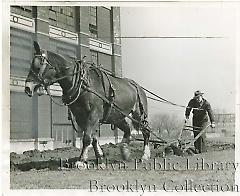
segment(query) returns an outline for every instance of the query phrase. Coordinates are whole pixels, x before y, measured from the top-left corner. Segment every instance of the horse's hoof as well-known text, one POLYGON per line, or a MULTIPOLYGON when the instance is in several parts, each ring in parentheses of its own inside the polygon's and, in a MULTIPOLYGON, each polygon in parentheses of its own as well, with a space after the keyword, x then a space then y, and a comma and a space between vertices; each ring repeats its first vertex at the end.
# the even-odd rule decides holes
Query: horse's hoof
POLYGON ((141 161, 148 161, 150 158, 150 156, 149 156, 145 154, 144 154, 141 159, 141 161))
POLYGON ((130 153, 128 154, 123 154, 122 157, 124 161, 129 161, 130 159, 130 153))
POLYGON ((75 164, 75 168, 79 169, 80 170, 85 170, 86 168, 86 163, 85 163, 81 161, 77 161, 75 164))
POLYGON ((128 161, 130 158, 130 151, 127 149, 122 149, 121 154, 121 155, 123 159, 124 160, 128 161))
POLYGON ((146 161, 150 159, 151 154, 150 149, 148 145, 147 144, 144 148, 144 152, 142 158, 142 160, 146 160, 146 161))

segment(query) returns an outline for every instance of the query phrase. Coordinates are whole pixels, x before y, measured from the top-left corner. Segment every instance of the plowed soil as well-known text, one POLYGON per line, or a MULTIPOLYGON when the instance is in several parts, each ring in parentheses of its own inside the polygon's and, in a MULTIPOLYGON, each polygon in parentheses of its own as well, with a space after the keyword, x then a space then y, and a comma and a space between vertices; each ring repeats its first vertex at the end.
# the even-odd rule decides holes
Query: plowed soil
POLYGON ((151 159, 145 163, 139 161, 142 155, 142 144, 138 142, 134 142, 130 144, 131 155, 131 159, 125 162, 121 159, 119 145, 111 144, 107 144, 102 146, 105 156, 104 162, 106 167, 102 167, 95 162, 94 157, 94 153, 92 149, 89 150, 89 162, 85 170, 80 170, 70 166, 77 160, 81 150, 72 147, 45 151, 41 152, 36 150, 32 151, 28 151, 21 154, 11 153, 10 157, 11 163, 10 183, 12 189, 82 189, 92 192, 137 192, 142 193, 146 191, 151 192, 155 192, 155 190, 163 190, 167 191, 171 190, 180 189, 186 185, 193 189, 197 186, 197 190, 207 186, 208 191, 214 188, 224 186, 224 189, 230 189, 234 184, 234 175, 235 171, 234 158, 234 142, 214 141, 208 141, 208 152, 200 154, 185 154, 181 156, 177 156, 172 153, 167 154, 163 157, 161 148, 151 150, 151 159))

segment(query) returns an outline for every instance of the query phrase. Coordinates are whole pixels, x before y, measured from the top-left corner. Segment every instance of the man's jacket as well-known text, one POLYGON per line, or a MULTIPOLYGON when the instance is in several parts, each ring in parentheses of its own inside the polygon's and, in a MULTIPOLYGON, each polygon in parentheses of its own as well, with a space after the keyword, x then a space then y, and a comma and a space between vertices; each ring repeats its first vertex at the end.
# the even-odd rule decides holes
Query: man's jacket
POLYGON ((188 107, 186 108, 185 115, 187 117, 189 117, 191 110, 194 110, 192 111, 193 115, 193 120, 194 124, 199 124, 199 125, 203 123, 208 121, 208 115, 210 119, 211 124, 213 121, 214 123, 214 115, 210 104, 207 100, 203 98, 203 99, 202 103, 200 103, 195 99, 191 99, 188 104, 188 107), (192 109, 194 108, 199 108, 197 109, 192 109))

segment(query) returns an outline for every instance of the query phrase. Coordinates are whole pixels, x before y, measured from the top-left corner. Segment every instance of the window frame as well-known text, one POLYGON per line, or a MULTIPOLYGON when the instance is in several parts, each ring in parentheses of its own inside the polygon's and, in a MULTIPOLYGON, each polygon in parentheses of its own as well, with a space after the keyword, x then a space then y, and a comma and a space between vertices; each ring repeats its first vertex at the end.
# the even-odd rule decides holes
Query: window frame
POLYGON ((74 6, 49 6, 49 21, 50 25, 60 28, 72 31, 72 32, 76 32, 77 28, 76 27, 76 11, 74 6))
POLYGON ((90 6, 89 10, 90 14, 89 12, 90 16, 89 29, 90 34, 92 38, 97 38, 98 36, 98 31, 97 16, 97 6, 90 6), (91 19, 95 18, 94 19, 94 20, 91 19), (95 11, 92 11, 93 10, 95 11))
POLYGON ((93 62, 95 66, 98 66, 99 64, 99 56, 98 51, 92 50, 90 50, 91 57, 91 61, 93 62))

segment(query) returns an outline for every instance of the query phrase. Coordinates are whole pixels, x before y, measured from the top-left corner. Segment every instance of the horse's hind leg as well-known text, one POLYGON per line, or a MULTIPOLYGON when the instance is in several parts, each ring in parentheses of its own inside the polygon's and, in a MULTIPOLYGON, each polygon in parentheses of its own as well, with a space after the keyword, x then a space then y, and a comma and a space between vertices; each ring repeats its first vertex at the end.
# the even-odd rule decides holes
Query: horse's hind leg
POLYGON ((150 157, 150 149, 149 145, 150 131, 148 125, 147 125, 148 123, 146 118, 142 116, 141 118, 140 113, 140 112, 136 110, 136 111, 133 112, 133 118, 137 121, 142 123, 142 127, 139 123, 133 122, 133 127, 137 130, 141 130, 143 135, 144 141, 144 149, 143 151, 144 153, 142 157, 142 160, 148 160, 150 157))
POLYGON ((130 152, 128 148, 128 144, 130 143, 130 138, 131 130, 130 126, 127 122, 126 120, 125 120, 120 123, 116 124, 116 126, 124 132, 123 138, 121 142, 121 146, 120 148, 122 157, 124 160, 128 160, 130 156, 130 152))
POLYGON ((143 160, 147 160, 150 159, 150 149, 149 145, 150 131, 146 128, 142 128, 142 132, 144 139, 144 153, 142 157, 143 160))
POLYGON ((95 156, 97 160, 97 164, 102 164, 103 162, 103 152, 99 144, 97 137, 94 135, 93 137, 92 144, 95 154, 95 156))

